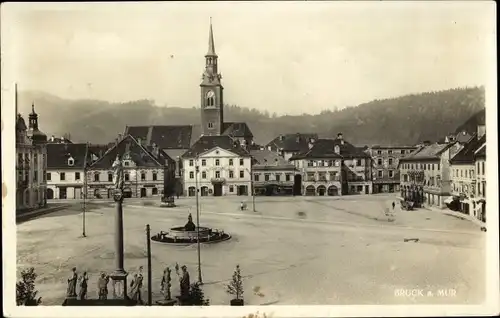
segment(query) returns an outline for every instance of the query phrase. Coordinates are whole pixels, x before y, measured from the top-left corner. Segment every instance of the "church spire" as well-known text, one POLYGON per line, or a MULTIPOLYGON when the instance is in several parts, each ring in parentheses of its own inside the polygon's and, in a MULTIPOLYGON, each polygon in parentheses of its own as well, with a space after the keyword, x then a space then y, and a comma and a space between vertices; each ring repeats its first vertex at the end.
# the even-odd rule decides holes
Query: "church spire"
POLYGON ((206 55, 206 56, 210 56, 217 57, 216 52, 215 54, 215 49, 213 33, 212 23, 212 19, 210 16, 209 38, 209 43, 208 52, 206 55))

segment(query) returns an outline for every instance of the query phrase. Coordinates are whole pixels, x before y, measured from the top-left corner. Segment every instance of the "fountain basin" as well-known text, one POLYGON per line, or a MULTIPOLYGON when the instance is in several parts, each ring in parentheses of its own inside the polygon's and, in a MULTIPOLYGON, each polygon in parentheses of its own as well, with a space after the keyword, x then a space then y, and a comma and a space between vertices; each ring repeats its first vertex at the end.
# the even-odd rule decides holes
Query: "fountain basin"
POLYGON ((162 231, 159 233, 151 237, 151 240, 161 243, 182 245, 183 244, 192 244, 198 242, 198 237, 200 242, 201 243, 216 243, 220 242, 225 241, 231 238, 229 234, 219 230, 213 230, 207 227, 201 227, 197 228, 193 231, 188 231, 183 227, 175 227, 166 232, 162 231))

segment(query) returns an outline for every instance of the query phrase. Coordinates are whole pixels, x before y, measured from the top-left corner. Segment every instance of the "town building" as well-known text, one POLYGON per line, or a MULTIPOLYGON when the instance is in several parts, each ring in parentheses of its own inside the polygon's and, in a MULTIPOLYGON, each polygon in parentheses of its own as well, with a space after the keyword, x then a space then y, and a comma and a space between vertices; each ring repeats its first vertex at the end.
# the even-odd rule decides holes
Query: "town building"
POLYGON ((360 148, 356 147, 344 140, 343 136, 340 132, 335 139, 320 139, 316 140, 311 138, 308 143, 308 149, 291 157, 290 161, 294 162, 299 174, 296 180, 302 184, 302 194, 307 195, 327 195, 331 196, 353 194, 372 194, 372 168, 371 157, 360 148))
POLYGON ((289 163, 289 162, 275 152, 274 152, 263 147, 260 149, 249 150, 252 158, 253 166, 252 165, 253 184, 255 195, 293 195, 294 191, 295 175, 297 170, 294 164, 289 163))
POLYGON ((399 164, 399 159, 409 154, 418 148, 414 146, 382 146, 376 145, 365 149, 372 159, 373 167, 372 171, 373 173, 372 177, 373 181, 373 193, 391 193, 400 191, 400 178, 398 166, 399 164))
POLYGON ((449 208, 480 218, 480 205, 475 202, 477 191, 476 193, 477 173, 481 170, 475 168, 477 166, 475 153, 480 147, 486 143, 486 135, 479 135, 475 134, 454 157, 450 159, 451 179, 451 194, 453 197, 451 201, 448 205, 449 208))
POLYGON ((127 126, 125 130, 125 135, 131 135, 145 145, 149 146, 156 145, 171 158, 175 161, 174 192, 178 195, 182 194, 185 187, 183 183, 185 179, 182 155, 188 151, 201 136, 228 136, 239 142, 242 147, 248 147, 253 144, 253 135, 247 124, 243 122, 224 122, 224 112, 223 87, 221 81, 221 75, 218 69, 218 57, 215 52, 215 48, 212 24, 210 22, 209 33, 209 46, 207 54, 205 56, 205 67, 202 77, 202 81, 200 85, 200 103, 201 121, 200 125, 165 125, 143 126, 127 126))
POLYGON ((22 116, 18 111, 17 103, 18 99, 17 92, 17 84, 15 90, 16 126, 16 207, 17 213, 46 206, 46 182, 47 156, 47 150, 46 146, 47 140, 47 136, 39 130, 38 123, 38 115, 35 111, 34 103, 32 106, 32 111, 29 115, 28 128, 22 116))
POLYGON ((206 196, 211 195, 215 196, 232 195, 248 195, 252 193, 251 182, 251 157, 248 151, 236 140, 228 136, 203 136, 182 156, 184 171, 183 173, 184 195, 191 196, 195 196, 197 188, 201 196, 206 196))
POLYGON ((318 140, 318 135, 313 133, 295 133, 293 134, 282 134, 275 138, 266 145, 266 149, 276 153, 283 157, 285 160, 289 160, 293 156, 308 150, 310 140, 318 140))
POLYGON ((92 199, 112 199, 114 187, 113 180, 113 170, 112 165, 118 156, 122 159, 124 171, 124 197, 160 197, 166 187, 171 185, 165 184, 165 180, 171 180, 175 171, 175 161, 171 158, 155 144, 148 146, 143 145, 130 135, 120 138, 114 146, 108 150, 103 156, 89 166, 86 173, 87 191, 87 197, 92 199))
POLYGON ((92 155, 87 144, 83 143, 49 143, 47 146, 47 172, 46 176, 47 184, 47 199, 84 199, 85 177, 86 168, 92 161, 92 155))
POLYGON ((476 217, 486 223, 486 141, 474 152, 474 158, 476 173, 476 185, 475 189, 476 191, 475 198, 473 198, 473 204, 474 214, 476 217))

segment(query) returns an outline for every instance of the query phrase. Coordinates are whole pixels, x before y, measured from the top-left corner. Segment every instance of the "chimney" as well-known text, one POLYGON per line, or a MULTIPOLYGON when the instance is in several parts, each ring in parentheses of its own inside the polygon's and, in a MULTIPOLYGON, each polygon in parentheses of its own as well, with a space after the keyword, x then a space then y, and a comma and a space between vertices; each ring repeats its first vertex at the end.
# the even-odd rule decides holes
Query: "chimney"
POLYGON ((478 139, 482 138, 485 134, 486 133, 486 129, 485 125, 478 125, 477 128, 477 135, 478 139))
POLYGON ((422 145, 423 143, 423 146, 428 146, 432 143, 428 140, 424 140, 426 141, 423 141, 422 145))
POLYGON ((296 143, 299 143, 301 139, 300 135, 298 132, 296 135, 296 143))
POLYGON ((138 144, 142 146, 141 139, 140 137, 138 138, 137 139, 138 144))
POLYGON ((343 145, 344 145, 343 135, 342 133, 338 133, 337 135, 337 139, 340 140, 340 144, 343 145))
POLYGON ((279 138, 280 141, 283 141, 284 140, 284 136, 282 135, 280 135, 279 138))
POLYGON ((55 141, 55 137, 53 134, 51 137, 51 141, 54 142, 55 141))
POLYGON ((120 132, 118 135, 118 140, 122 141, 120 140, 122 140, 122 135, 120 132))
POLYGON ((314 147, 314 142, 315 142, 314 138, 310 138, 309 141, 308 145, 309 149, 312 149, 313 145, 314 147))

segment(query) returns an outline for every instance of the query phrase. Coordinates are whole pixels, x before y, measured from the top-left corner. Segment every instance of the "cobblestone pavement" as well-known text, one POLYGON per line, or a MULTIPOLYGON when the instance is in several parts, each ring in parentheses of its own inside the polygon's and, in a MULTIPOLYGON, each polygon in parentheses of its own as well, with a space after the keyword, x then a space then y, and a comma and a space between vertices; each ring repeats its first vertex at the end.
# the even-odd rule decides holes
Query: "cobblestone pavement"
MULTIPOLYGON (((279 305, 304 304, 454 304, 479 303, 484 299, 485 233, 474 223, 429 210, 409 211, 393 210, 391 205, 396 196, 368 195, 338 197, 256 197, 256 212, 252 211, 252 197, 200 197, 200 225, 224 230, 232 235, 231 241, 201 246, 203 289, 213 305, 229 304, 230 296, 226 294, 224 285, 231 277, 235 266, 239 264, 244 275, 245 303, 251 305, 275 304, 279 305), (242 199, 248 203, 248 209, 240 212, 239 203, 242 199), (415 296, 406 296, 404 291, 411 291, 415 296), (418 237, 418 242, 404 240, 418 237)), ((114 263, 113 223, 114 207, 112 202, 92 202, 87 205, 86 226, 87 238, 81 238, 82 216, 80 204, 18 225, 17 246, 18 269, 34 266, 39 276, 37 287, 45 305, 58 305, 62 303, 66 288, 65 281, 72 267, 76 266, 80 272, 87 271, 90 276, 89 297, 97 297, 96 279, 100 271, 112 271, 114 263)), ((196 208, 194 198, 176 199, 177 208, 159 208, 159 200, 127 200, 124 205, 125 249, 125 265, 128 272, 135 272, 140 265, 147 267, 145 225, 150 223, 153 234, 171 227, 184 225, 190 212, 196 223, 196 208)), ((196 245, 178 247, 152 242, 153 296, 158 300, 162 272, 165 266, 173 266, 177 263, 187 265, 192 281, 198 278, 196 245)), ((171 293, 178 294, 178 282, 174 274, 171 293)), ((147 295, 145 288, 143 298, 147 295)))

